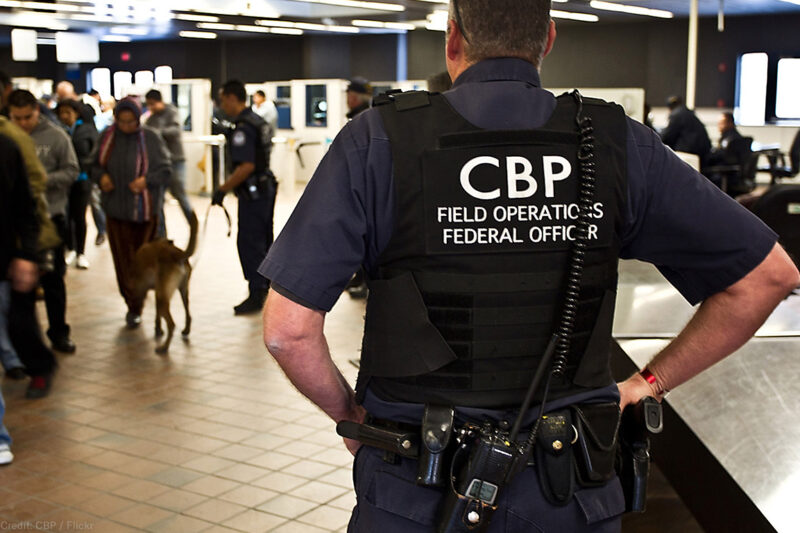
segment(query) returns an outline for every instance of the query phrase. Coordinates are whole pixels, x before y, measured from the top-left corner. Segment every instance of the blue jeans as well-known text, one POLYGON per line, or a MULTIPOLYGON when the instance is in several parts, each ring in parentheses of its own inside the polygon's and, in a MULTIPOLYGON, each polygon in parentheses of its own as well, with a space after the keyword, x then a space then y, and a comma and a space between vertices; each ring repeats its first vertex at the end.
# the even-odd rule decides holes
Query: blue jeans
POLYGON ((10 303, 10 283, 7 281, 0 281, 0 362, 6 371, 13 368, 24 367, 10 341, 8 333, 8 323, 7 319, 10 303))
POLYGON ((10 446, 11 442, 11 438, 6 428, 3 423, 3 421, 5 410, 4 400, 3 399, 2 392, 0 389, 0 445, 5 444, 10 446))

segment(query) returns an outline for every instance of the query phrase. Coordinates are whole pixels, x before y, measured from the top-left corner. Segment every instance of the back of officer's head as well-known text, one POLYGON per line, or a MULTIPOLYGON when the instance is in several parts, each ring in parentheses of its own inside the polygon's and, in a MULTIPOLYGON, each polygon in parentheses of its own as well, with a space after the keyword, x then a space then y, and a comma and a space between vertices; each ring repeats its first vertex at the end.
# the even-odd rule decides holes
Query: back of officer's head
POLYGON ((449 17, 457 23, 465 39, 465 53, 467 61, 472 63, 491 58, 502 57, 517 57, 526 60, 539 67, 546 50, 550 26, 550 0, 456 0, 451 0, 449 17))

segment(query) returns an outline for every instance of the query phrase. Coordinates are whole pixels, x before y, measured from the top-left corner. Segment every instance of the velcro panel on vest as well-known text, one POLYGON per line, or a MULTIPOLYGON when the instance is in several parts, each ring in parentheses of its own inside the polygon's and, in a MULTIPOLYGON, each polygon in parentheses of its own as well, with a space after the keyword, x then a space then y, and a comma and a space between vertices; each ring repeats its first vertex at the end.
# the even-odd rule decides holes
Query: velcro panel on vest
POLYGON ((380 377, 401 377, 421 375, 438 369, 458 359, 437 329, 430 321, 425 304, 412 275, 407 273, 401 276, 390 279, 370 281, 366 315, 368 323, 365 328, 361 370, 371 376, 380 377), (402 353, 398 353, 398 346, 404 347, 402 353))

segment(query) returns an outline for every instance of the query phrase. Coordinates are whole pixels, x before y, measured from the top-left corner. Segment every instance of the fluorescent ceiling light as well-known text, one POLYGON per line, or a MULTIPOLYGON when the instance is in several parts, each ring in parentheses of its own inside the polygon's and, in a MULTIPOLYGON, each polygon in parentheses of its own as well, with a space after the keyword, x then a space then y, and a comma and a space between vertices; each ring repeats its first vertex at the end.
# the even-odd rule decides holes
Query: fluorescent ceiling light
POLYGON ((308 3, 331 5, 347 7, 351 7, 384 11, 405 11, 405 6, 396 4, 355 0, 301 0, 308 3))
POLYGON ((173 18, 180 20, 198 22, 219 22, 220 18, 216 16, 191 14, 179 13, 181 14, 175 14, 173 18))
POLYGON ((102 42, 130 42, 132 37, 124 35, 105 35, 98 39, 102 42))
POLYGON ((236 28, 236 26, 232 24, 222 23, 206 23, 202 22, 197 24, 197 27, 201 29, 217 30, 230 31, 234 31, 236 28))
POLYGON ((39 45, 50 45, 55 46, 56 42, 55 38, 37 38, 36 40, 36 44, 39 45))
POLYGON ((270 33, 270 29, 262 26, 246 25, 236 25, 235 28, 236 31, 246 32, 263 33, 270 33))
POLYGON ((126 35, 130 35, 145 36, 149 34, 149 30, 147 28, 137 27, 114 26, 109 29, 110 33, 115 34, 126 35))
POLYGON ((67 25, 54 20, 53 15, 27 11, 9 14, 3 17, 3 25, 24 27, 45 28, 57 31, 65 31, 69 29, 67 25))
POLYGON ((289 21, 277 20, 273 20, 264 19, 260 20, 256 20, 255 23, 257 25, 275 27, 279 27, 292 28, 296 27, 297 23, 289 21))
POLYGON ((209 39, 217 39, 217 34, 212 32, 190 31, 180 31, 179 34, 180 37, 188 38, 209 39))
POLYGON ((551 10, 550 15, 554 18, 566 19, 587 22, 598 22, 600 18, 596 15, 592 14, 569 12, 557 10, 551 10))
POLYGON ((286 28, 271 28, 271 33, 275 34, 292 35, 301 35, 304 33, 302 29, 286 28))
POLYGON ((596 0, 592 0, 590 3, 590 7, 597 9, 611 11, 662 18, 673 18, 674 14, 668 11, 641 7, 596 0))
POLYGON ((417 27, 414 24, 406 23, 377 21, 356 19, 351 21, 352 26, 375 28, 382 28, 400 30, 413 30, 417 27))

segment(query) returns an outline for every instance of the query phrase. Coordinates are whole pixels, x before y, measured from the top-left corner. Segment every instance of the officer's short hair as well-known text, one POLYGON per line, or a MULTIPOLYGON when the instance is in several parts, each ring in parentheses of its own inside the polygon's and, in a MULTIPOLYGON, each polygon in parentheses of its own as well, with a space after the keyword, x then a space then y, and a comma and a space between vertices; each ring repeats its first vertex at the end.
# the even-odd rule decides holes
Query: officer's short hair
POLYGON ((9 107, 23 108, 27 107, 38 108, 38 102, 35 96, 30 91, 18 89, 11 92, 8 99, 8 103, 9 107))
POLYGON ((150 89, 145 95, 145 100, 149 100, 157 102, 161 102, 163 101, 163 97, 160 91, 155 89, 150 89))
POLYGON ((247 99, 247 95, 246 90, 244 85, 241 81, 237 80, 228 80, 223 86, 221 92, 224 95, 232 95, 237 98, 238 101, 244 103, 247 99))
POLYGON ((544 54, 549 34, 551 0, 494 0, 490 2, 483 0, 450 0, 450 19, 456 21, 466 41, 465 53, 467 61, 474 62, 497 57, 517 57, 529 61, 538 67, 544 54))
POLYGON ((258 90, 254 93, 261 97, 266 99, 266 95, 264 91, 262 90, 258 90))
POLYGON ((725 120, 730 123, 734 125, 735 121, 733 113, 729 112, 725 112, 721 114, 725 120))

